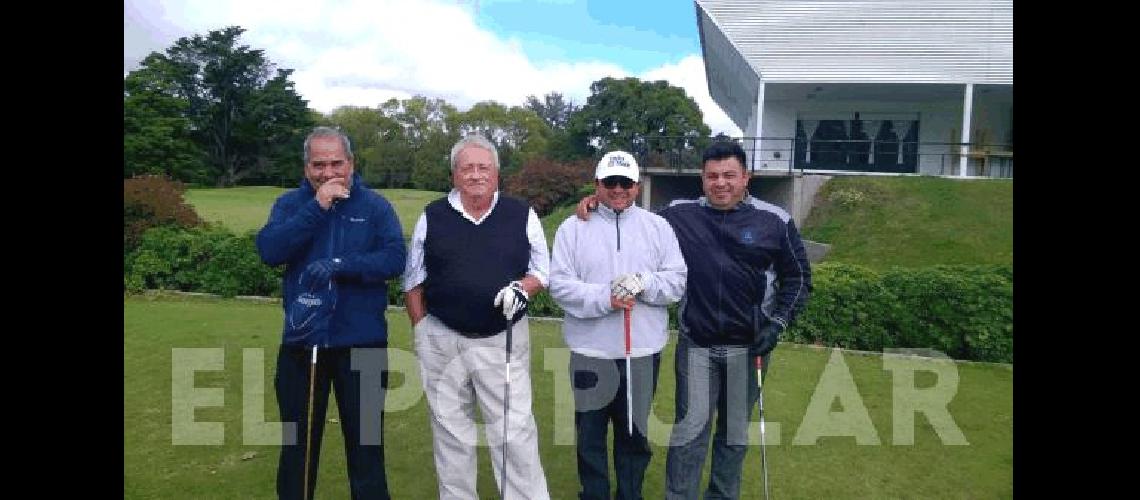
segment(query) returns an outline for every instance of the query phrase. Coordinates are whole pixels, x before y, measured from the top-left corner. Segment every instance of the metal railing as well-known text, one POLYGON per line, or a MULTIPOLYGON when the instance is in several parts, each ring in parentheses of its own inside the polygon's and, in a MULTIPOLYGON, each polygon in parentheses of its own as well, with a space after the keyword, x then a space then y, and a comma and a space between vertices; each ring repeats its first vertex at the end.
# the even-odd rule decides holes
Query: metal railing
MULTIPOLYGON (((791 176, 795 171, 854 172, 874 174, 904 174, 959 175, 962 156, 966 158, 966 177, 1013 178, 1013 149, 1011 144, 983 143, 853 140, 806 140, 789 137, 736 137, 727 139, 739 142, 747 154, 752 170, 772 173, 783 172, 791 176)), ((645 138, 631 148, 642 169, 683 171, 700 169, 702 150, 718 138, 668 137, 668 136, 645 138)))

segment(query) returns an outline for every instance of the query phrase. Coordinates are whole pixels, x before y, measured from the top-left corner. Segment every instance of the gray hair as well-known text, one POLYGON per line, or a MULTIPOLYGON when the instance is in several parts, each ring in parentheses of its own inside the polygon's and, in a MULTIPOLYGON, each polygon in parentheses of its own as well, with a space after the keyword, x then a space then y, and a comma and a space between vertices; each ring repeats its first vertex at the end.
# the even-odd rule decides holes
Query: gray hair
POLYGON ((307 136, 304 142, 304 149, 303 162, 308 165, 310 158, 310 144, 313 139, 319 137, 334 137, 340 140, 343 149, 349 161, 354 161, 354 156, 351 147, 350 138, 339 130, 335 128, 324 126, 319 126, 314 128, 312 132, 307 136))
POLYGON ((451 171, 454 172, 457 167, 456 161, 459 153, 467 147, 477 147, 489 151, 492 155, 494 165, 496 170, 499 170, 499 159, 497 150, 494 144, 481 135, 477 134, 472 134, 463 138, 456 143, 451 150, 450 157, 451 171))

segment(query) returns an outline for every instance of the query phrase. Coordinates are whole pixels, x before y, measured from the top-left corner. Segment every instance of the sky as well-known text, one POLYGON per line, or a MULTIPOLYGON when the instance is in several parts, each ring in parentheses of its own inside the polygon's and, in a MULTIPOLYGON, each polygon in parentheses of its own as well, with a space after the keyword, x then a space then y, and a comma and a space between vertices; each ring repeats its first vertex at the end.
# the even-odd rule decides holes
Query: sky
POLYGON ((242 0, 124 0, 124 74, 138 67, 138 63, 151 52, 162 52, 180 38, 235 25, 246 29, 240 43, 262 50, 277 67, 294 69, 290 79, 311 108, 327 113, 339 106, 375 107, 391 98, 403 99, 418 95, 444 99, 464 111, 476 102, 491 100, 510 106, 523 104, 527 96, 558 91, 578 105, 584 104, 592 82, 606 76, 664 80, 684 89, 698 103, 712 132, 738 136, 742 133, 708 95, 693 0, 242 0))

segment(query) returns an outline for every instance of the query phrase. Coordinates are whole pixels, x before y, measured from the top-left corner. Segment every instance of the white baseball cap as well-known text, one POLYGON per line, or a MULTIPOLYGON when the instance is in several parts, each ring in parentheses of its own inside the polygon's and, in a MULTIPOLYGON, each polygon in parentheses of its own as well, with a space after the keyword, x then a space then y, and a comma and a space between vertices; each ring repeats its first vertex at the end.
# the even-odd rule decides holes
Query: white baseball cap
POLYGON ((600 180, 613 175, 626 177, 635 182, 639 182, 639 167, 635 159, 630 153, 618 150, 606 153, 597 164, 595 178, 600 180))

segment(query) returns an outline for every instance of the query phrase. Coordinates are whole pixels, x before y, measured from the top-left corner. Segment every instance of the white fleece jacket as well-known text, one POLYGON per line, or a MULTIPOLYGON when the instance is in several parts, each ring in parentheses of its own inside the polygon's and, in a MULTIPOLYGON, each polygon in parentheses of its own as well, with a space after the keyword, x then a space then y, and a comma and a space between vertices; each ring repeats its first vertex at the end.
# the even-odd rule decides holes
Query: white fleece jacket
POLYGON ((572 215, 561 224, 556 233, 551 260, 550 293, 555 301, 565 312, 563 331, 566 344, 574 352, 596 358, 615 359, 624 357, 624 321, 622 311, 610 308, 610 283, 617 276, 629 273, 641 273, 645 286, 631 312, 631 356, 638 357, 660 352, 666 343, 668 319, 666 306, 680 300, 685 290, 687 269, 673 229, 664 218, 634 205, 618 214, 602 204, 587 222, 572 215))

